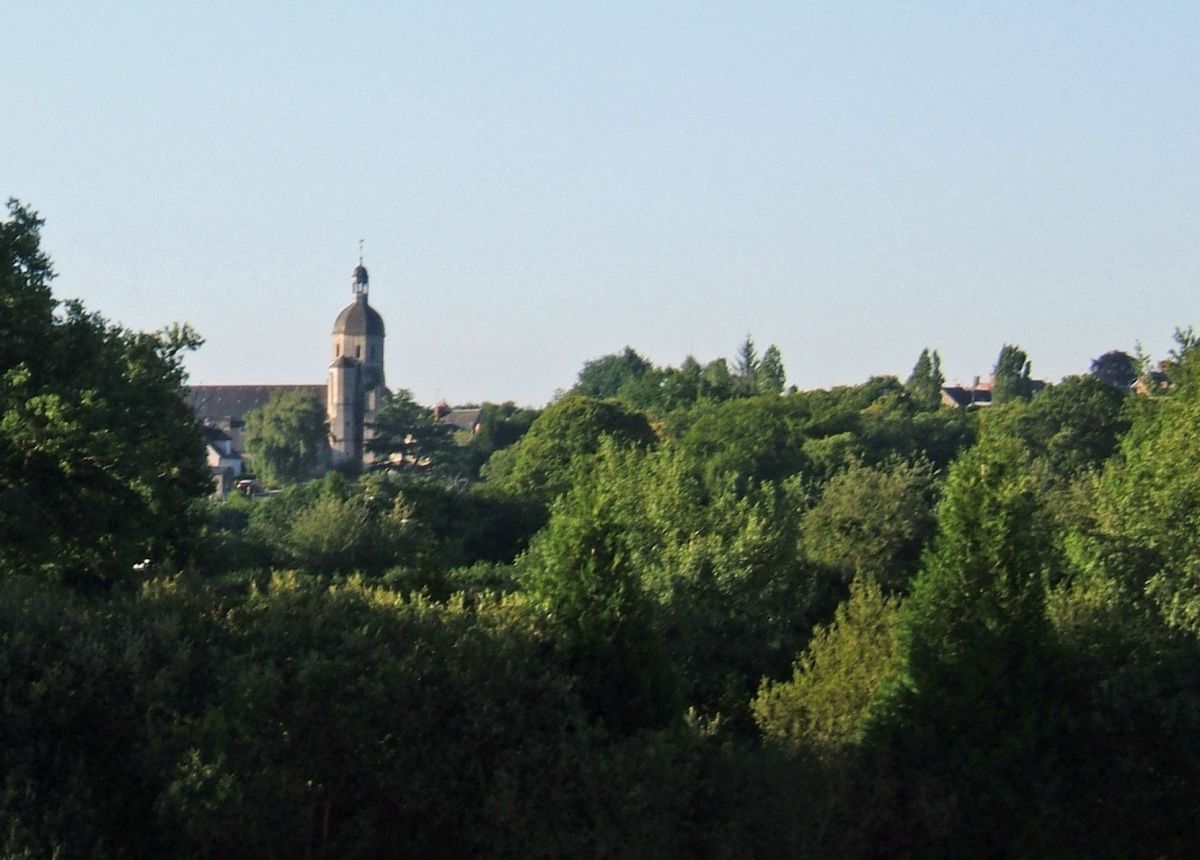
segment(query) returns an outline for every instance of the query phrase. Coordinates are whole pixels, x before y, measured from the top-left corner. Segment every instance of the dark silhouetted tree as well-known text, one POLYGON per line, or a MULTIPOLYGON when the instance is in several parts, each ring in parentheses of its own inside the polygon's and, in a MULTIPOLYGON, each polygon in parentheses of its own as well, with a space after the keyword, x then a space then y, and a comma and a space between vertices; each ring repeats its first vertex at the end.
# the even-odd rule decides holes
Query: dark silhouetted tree
POLYGON ((1005 344, 1000 353, 993 372, 992 398, 994 403, 1002 403, 1019 399, 1029 399, 1032 395, 1031 363, 1022 349, 1014 345, 1005 344))

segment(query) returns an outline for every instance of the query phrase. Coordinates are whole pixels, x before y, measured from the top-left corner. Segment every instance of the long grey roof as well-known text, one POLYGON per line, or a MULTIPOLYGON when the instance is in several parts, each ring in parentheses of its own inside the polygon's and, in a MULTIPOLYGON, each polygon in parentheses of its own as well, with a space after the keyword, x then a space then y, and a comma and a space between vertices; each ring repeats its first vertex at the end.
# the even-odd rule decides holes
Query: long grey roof
POLYGON ((468 408, 466 409, 452 409, 440 417, 441 422, 453 426, 458 429, 473 432, 479 423, 479 418, 482 411, 480 408, 468 408))
POLYGON ((185 399, 201 421, 218 421, 224 419, 241 419, 250 411, 266 404, 273 392, 280 391, 298 391, 311 393, 324 406, 326 395, 326 384, 312 385, 199 385, 186 387, 185 399))

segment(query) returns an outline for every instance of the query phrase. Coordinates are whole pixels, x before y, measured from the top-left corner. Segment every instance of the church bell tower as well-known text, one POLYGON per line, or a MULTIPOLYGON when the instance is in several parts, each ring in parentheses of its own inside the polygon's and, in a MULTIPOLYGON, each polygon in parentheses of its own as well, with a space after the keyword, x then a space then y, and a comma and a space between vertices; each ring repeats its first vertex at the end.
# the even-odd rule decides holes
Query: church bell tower
POLYGON ((331 336, 333 356, 328 375, 327 394, 327 412, 333 466, 358 471, 370 457, 365 446, 370 442, 375 415, 387 393, 384 383, 383 352, 385 332, 382 317, 368 304, 369 276, 361 257, 352 274, 352 301, 337 316, 331 336))

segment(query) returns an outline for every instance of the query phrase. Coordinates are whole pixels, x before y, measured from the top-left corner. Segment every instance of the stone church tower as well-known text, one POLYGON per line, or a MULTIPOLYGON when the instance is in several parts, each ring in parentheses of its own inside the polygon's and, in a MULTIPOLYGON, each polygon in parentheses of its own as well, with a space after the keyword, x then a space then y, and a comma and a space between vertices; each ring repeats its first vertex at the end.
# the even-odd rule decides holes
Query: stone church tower
POLYGON ((384 383, 383 352, 385 332, 382 318, 368 303, 369 281, 368 274, 361 259, 352 276, 352 302, 338 314, 332 332, 333 359, 329 369, 327 391, 327 414, 330 431, 330 445, 333 466, 357 471, 370 457, 365 448, 373 434, 371 429, 376 413, 387 393, 384 383))

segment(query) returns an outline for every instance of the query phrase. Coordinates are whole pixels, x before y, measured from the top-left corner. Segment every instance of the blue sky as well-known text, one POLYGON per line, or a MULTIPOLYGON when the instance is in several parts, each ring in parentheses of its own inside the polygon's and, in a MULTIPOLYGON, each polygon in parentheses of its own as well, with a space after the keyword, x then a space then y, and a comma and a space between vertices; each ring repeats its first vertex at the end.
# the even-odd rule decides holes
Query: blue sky
POLYGON ((513 400, 538 405, 571 384, 583 361, 631 345, 660 364, 732 355, 744 335, 781 347, 790 382, 806 389, 860 381, 877 372, 906 376, 922 347, 938 348, 951 381, 987 373, 1005 341, 1024 346, 1039 377, 1061 378, 1113 347, 1165 354, 1173 327, 1200 323, 1200 4, 1192 3, 249 3, 11 3, 4 8, 0 192, 30 203, 47 219, 44 239, 60 273, 56 289, 135 329, 189 321, 208 341, 188 362, 195 383, 323 381, 332 319, 346 301, 359 238, 365 239, 373 302, 388 323, 387 380, 426 401, 513 400))

